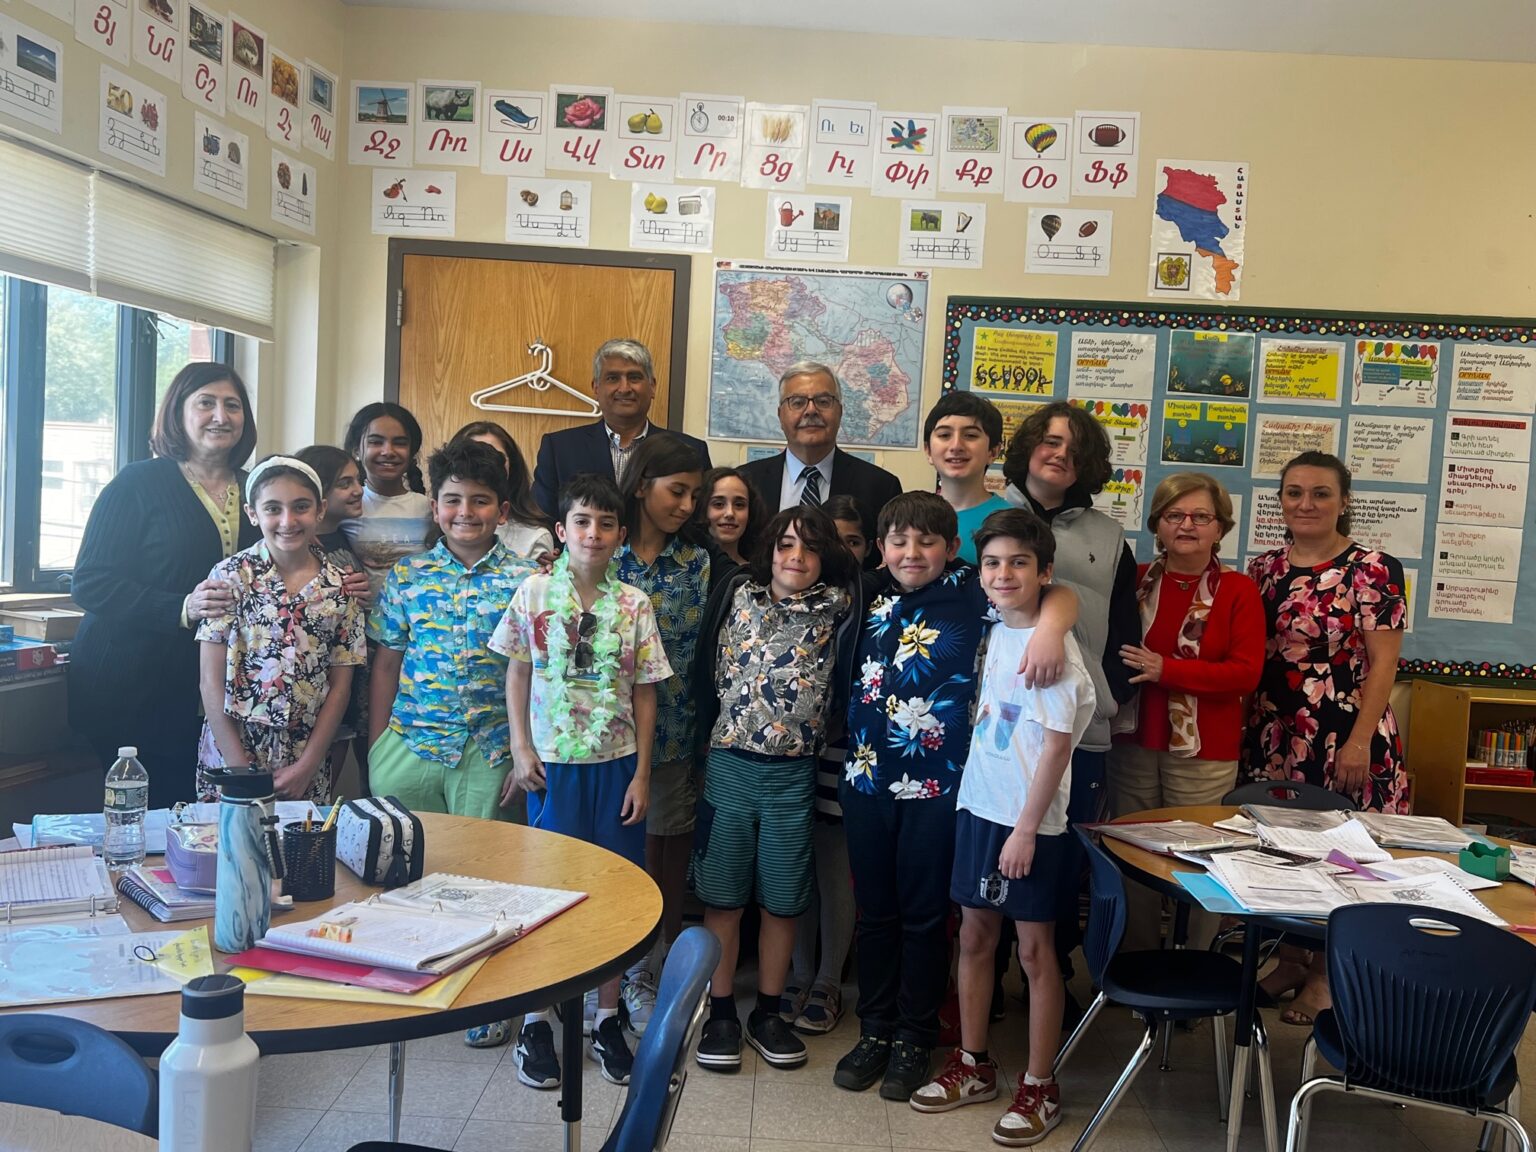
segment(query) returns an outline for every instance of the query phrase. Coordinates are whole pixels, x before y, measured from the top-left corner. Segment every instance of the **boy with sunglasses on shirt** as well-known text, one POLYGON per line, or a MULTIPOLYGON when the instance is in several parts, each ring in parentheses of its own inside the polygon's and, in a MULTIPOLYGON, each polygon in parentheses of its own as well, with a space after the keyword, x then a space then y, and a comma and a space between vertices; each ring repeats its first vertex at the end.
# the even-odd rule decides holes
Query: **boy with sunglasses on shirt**
MULTIPOLYGON (((527 792, 529 825, 605 847, 644 868, 651 751, 656 719, 656 684, 672 676, 647 594, 618 580, 612 561, 624 538, 623 501, 612 481, 582 473, 559 492, 557 534, 565 547, 550 573, 531 576, 519 589, 489 645, 510 659, 505 686, 514 766, 501 796, 505 806, 519 789, 527 792)), ((620 982, 617 977, 601 986, 590 1044, 605 1080, 627 1084, 632 1060, 617 1012, 620 982)), ((526 1016, 514 1055, 522 1083, 550 1089, 561 1082, 550 1014, 546 1011, 526 1016)))

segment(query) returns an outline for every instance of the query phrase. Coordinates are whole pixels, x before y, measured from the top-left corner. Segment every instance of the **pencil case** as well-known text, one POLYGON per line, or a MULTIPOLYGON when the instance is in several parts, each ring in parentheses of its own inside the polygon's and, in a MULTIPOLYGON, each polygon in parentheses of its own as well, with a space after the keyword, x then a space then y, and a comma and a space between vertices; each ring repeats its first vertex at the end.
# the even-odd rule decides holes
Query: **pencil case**
POLYGON ((425 839, 421 820, 394 796, 376 796, 345 802, 337 819, 336 856, 339 861, 366 882, 396 888, 422 878, 424 871, 425 839))
POLYGON ((189 892, 212 893, 216 887, 218 824, 187 824, 173 823, 167 828, 166 865, 178 888, 189 892))

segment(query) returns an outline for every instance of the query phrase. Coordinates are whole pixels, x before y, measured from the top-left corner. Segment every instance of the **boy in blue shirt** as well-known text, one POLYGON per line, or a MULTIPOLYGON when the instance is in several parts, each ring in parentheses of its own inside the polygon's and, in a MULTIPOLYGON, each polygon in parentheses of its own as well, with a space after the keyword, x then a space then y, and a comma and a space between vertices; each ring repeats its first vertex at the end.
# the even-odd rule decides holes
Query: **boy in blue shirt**
POLYGON ((986 488, 987 471, 1002 451, 1004 426, 1001 412, 992 402, 969 391, 957 390, 944 394, 926 416, 924 426, 924 449, 940 479, 940 493, 956 512, 960 542, 959 558, 972 565, 978 563, 972 536, 989 514, 1011 506, 1001 497, 986 488))
POLYGON ((938 1113, 997 1097, 997 1067, 987 1053, 988 1014, 996 948, 1005 916, 1016 924, 1020 962, 1029 986, 1029 1056, 1012 1104, 993 1128, 993 1141, 1006 1146, 1029 1146, 1042 1140, 1061 1120, 1060 1094, 1052 1072, 1059 1041, 1065 991, 1054 945, 1054 928, 1062 892, 1068 884, 1067 819, 1072 750, 1094 716, 1095 693, 1076 639, 1065 638, 1065 672, 1051 687, 1029 686, 1017 667, 1041 620, 1041 597, 1051 578, 1055 542, 1049 525, 1029 512, 1012 508, 989 516, 975 537, 981 561, 981 585, 1002 618, 988 638, 974 728, 957 799, 955 846, 949 896, 962 907, 960 971, 961 1042, 938 1077, 911 1095, 912 1109, 938 1113))

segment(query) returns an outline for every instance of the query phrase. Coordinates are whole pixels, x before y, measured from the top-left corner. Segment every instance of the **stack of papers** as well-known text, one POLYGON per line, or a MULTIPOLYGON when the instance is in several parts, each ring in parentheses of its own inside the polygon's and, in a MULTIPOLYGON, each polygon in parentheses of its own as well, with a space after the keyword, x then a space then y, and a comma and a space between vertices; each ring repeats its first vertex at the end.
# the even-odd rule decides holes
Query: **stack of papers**
POLYGON ((1363 824, 1351 819, 1347 813, 1336 811, 1317 811, 1245 804, 1243 811, 1254 820, 1259 838, 1267 846, 1321 860, 1338 850, 1359 863, 1383 862, 1391 859, 1391 854, 1377 845, 1363 824))
POLYGON ((1190 821, 1172 820, 1168 821, 1097 825, 1096 830, 1106 835, 1155 853, 1170 855, 1182 852, 1201 852, 1254 845, 1259 843, 1254 836, 1222 831, 1190 821))
POLYGON ((1388 814, 1369 812, 1352 813, 1353 820, 1363 825, 1373 838, 1383 846, 1441 852, 1458 852, 1472 843, 1472 836, 1442 818, 1388 814))

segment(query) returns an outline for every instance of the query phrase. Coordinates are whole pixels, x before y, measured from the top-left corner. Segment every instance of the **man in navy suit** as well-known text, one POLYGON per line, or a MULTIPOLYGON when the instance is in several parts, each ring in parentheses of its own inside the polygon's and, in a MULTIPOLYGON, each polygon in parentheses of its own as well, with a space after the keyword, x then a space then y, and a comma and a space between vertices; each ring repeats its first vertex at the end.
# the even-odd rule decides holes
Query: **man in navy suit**
POLYGON ((746 463, 739 469, 767 506, 776 511, 799 504, 821 504, 834 495, 851 495, 861 508, 865 539, 874 542, 879 512, 888 500, 902 492, 902 484, 894 474, 835 447, 843 411, 840 384, 831 367, 809 360, 792 364, 780 378, 778 411, 788 450, 771 457, 746 463))
MULTIPOLYGON (((647 418, 656 385, 651 354, 643 344, 630 339, 616 339, 605 342, 594 355, 592 389, 603 418, 595 423, 546 433, 540 445, 533 479, 533 497, 551 521, 556 518, 558 494, 563 484, 577 474, 596 473, 616 482, 635 447, 656 427, 647 418)), ((696 449, 706 470, 711 464, 706 443, 680 432, 670 432, 696 449)))

